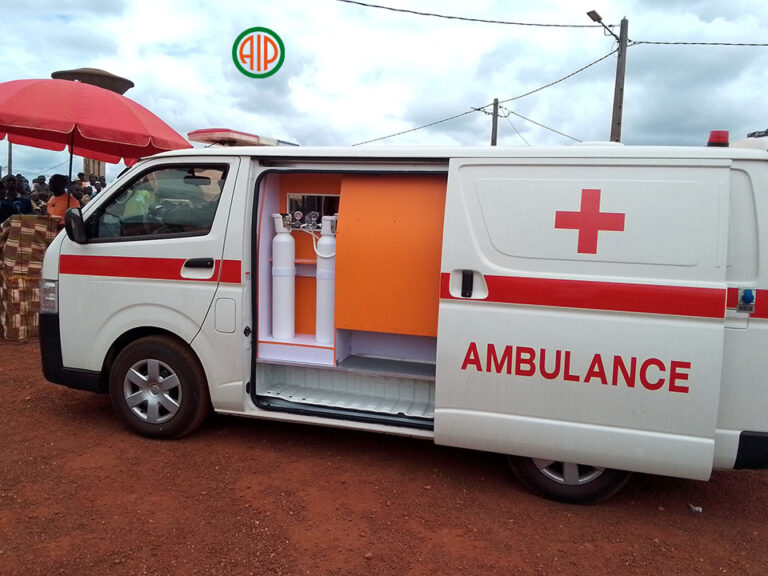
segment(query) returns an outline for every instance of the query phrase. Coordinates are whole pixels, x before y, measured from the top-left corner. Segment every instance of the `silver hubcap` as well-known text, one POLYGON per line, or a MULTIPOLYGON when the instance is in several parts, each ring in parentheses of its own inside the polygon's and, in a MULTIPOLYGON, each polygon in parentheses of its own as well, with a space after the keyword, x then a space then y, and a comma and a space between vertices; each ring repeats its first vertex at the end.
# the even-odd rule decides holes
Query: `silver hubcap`
POLYGON ((126 403, 135 415, 144 421, 153 424, 161 424, 171 419, 178 411, 181 405, 182 393, 180 382, 176 374, 167 364, 155 359, 146 359, 135 363, 127 372, 123 385, 123 392, 126 403))
POLYGON ((533 459, 533 463, 542 474, 553 481, 563 485, 574 486, 587 484, 593 481, 600 476, 604 472, 605 468, 600 468, 573 463, 539 459, 533 459))

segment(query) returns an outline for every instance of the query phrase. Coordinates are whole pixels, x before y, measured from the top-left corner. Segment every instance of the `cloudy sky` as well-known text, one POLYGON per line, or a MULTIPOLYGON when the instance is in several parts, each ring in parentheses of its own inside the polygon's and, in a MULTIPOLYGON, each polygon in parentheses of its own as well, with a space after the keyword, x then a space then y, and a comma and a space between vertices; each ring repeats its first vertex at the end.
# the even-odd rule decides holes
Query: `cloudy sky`
MULTIPOLYGON (((0 40, 0 82, 26 78, 47 78, 56 70, 94 66, 131 79, 136 85, 125 94, 157 114, 181 134, 200 128, 230 128, 310 145, 351 145, 394 134, 468 112, 459 118, 383 140, 376 145, 481 145, 489 143, 491 119, 481 110, 498 97, 502 102, 498 144, 516 146, 566 145, 609 138, 616 62, 615 54, 560 83, 519 99, 514 98, 548 85, 610 54, 618 43, 600 28, 537 27, 473 22, 391 11, 332 0, 239 0, 212 2, 185 0, 13 1, 3 5, 4 30, 0 40), (286 55, 283 67, 270 78, 254 79, 239 73, 232 60, 232 46, 239 33, 255 25, 272 29, 283 39, 286 55)), ((649 42, 768 43, 768 1, 756 0, 374 0, 370 4, 459 17, 545 24, 591 25, 585 12, 596 9, 608 25, 627 17, 629 30, 622 139, 625 144, 702 145, 712 129, 730 130, 733 139, 768 127, 768 99, 762 91, 768 83, 768 47, 657 45, 649 42)), ((66 171, 66 154, 13 146, 13 170, 31 176, 66 171)), ((0 141, 0 165, 7 171, 7 141, 0 141)), ((107 176, 113 178, 123 165, 110 165, 107 176)))

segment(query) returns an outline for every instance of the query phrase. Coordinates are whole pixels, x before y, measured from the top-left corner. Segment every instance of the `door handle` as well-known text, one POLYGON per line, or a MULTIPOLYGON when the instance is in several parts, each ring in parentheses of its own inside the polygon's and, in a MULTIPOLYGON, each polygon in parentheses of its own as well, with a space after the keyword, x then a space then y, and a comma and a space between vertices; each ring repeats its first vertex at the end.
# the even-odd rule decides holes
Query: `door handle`
POLYGON ((455 269, 451 271, 449 279, 449 293, 452 298, 478 300, 485 300, 489 295, 487 283, 483 274, 478 271, 467 269, 455 269))
POLYGON ((186 268, 214 268, 214 258, 193 258, 185 261, 184 266, 186 268))
POLYGON ((461 291, 461 296, 464 298, 471 298, 473 291, 473 271, 469 270, 462 270, 461 291))

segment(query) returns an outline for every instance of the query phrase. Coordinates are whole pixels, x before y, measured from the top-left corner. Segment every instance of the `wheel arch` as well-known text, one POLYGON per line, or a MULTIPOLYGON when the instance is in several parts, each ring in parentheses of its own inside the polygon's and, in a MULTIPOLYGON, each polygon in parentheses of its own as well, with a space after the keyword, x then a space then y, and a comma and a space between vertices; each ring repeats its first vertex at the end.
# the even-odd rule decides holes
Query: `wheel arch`
POLYGON ((201 360, 191 345, 176 334, 168 330, 162 328, 151 326, 144 326, 131 329, 120 335, 110 346, 106 354, 102 365, 100 379, 100 387, 99 392, 103 393, 107 393, 109 389, 109 377, 112 366, 120 353, 124 349, 130 344, 145 337, 154 336, 168 336, 184 346, 194 355, 198 362, 202 364, 201 360))

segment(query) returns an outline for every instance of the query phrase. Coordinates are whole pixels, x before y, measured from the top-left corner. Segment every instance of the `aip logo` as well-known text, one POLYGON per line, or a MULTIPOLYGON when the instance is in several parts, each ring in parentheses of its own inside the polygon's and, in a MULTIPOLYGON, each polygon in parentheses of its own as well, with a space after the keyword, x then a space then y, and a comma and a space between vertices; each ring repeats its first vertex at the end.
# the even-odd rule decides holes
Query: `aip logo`
POLYGON ((247 76, 254 78, 263 78, 273 75, 282 66, 285 56, 285 49, 281 38, 272 30, 262 27, 254 27, 244 31, 238 36, 233 45, 232 52, 233 61, 238 69, 247 76))

